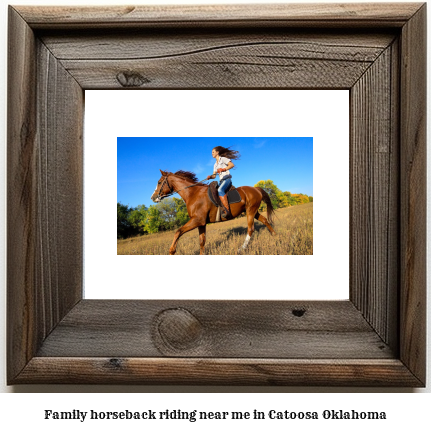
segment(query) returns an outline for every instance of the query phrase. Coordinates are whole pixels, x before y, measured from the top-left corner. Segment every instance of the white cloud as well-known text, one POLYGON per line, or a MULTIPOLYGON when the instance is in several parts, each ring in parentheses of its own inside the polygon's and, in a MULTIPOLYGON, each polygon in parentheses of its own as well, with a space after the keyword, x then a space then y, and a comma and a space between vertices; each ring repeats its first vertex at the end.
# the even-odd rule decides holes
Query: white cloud
POLYGON ((202 165, 198 163, 194 168, 193 171, 194 173, 198 174, 204 171, 205 169, 202 165))
POLYGON ((255 140, 254 148, 260 148, 264 146, 266 142, 266 140, 255 140))

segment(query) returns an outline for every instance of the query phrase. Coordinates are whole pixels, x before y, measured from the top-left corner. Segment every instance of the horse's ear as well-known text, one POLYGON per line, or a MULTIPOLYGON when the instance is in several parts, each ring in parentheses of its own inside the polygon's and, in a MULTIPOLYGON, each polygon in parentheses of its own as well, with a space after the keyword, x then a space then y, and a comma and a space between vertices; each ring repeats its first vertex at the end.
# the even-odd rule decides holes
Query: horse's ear
POLYGON ((166 176, 166 172, 163 172, 160 168, 160 173, 161 171, 162 176, 166 176))

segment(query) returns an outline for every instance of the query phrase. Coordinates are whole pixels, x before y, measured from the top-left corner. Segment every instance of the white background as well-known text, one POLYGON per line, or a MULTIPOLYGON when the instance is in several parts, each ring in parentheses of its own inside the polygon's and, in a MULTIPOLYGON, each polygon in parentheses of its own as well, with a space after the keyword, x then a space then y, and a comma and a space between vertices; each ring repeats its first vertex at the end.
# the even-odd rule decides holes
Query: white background
MULTIPOLYGON (((349 293, 349 94, 347 90, 329 91, 243 90, 217 91, 211 90, 167 91, 95 91, 85 91, 85 175, 85 298, 126 299, 218 299, 317 300, 348 299, 349 293), (116 211, 117 195, 116 156, 118 136, 167 136, 198 137, 202 136, 241 137, 313 137, 314 214, 313 231, 313 256, 118 256, 116 248, 116 211), (237 269, 224 274, 228 281, 221 284, 219 279, 211 276, 215 268, 237 269), (334 203, 330 199, 335 194, 342 199, 334 203), (104 218, 100 217, 100 209, 104 209, 104 218)), ((195 229, 196 245, 199 233, 195 229)), ((159 179, 154 177, 154 188, 159 179)), ((186 170, 190 167, 177 167, 186 170)))
MULTIPOLYGON (((337 407, 344 409, 387 409, 391 419, 387 423, 373 422, 339 422, 318 423, 319 428, 326 430, 380 430, 406 430, 413 427, 426 427, 429 423, 429 408, 431 401, 431 384, 425 390, 368 388, 295 388, 251 387, 241 388, 228 386, 216 388, 212 387, 103 386, 41 385, 5 387, 5 248, 2 249, 0 273, 2 279, 0 302, 2 312, 0 354, 0 391, 18 393, 22 394, 0 394, 0 426, 5 430, 14 430, 26 427, 33 430, 58 430, 60 426, 65 431, 77 431, 79 426, 77 422, 47 423, 43 421, 43 409, 69 410, 74 409, 104 409, 108 410, 157 408, 184 409, 206 408, 216 410, 262 409, 298 407, 302 409, 322 409, 337 407), (94 396, 90 392, 125 392, 119 396, 107 394, 94 396), (235 392, 252 392, 256 394, 236 394, 235 392), (428 394, 416 395, 408 395, 413 392, 428 394), (44 393, 36 395, 26 394, 31 392, 44 393), (174 394, 157 394, 171 391, 174 394), (311 394, 290 394, 303 392, 311 394), (222 392, 226 394, 218 394, 213 392, 222 392)), ((6 3, 1 4, 1 79, 3 84, 0 88, 1 95, 0 100, 5 101, 0 106, 0 126, 2 133, 1 146, 5 145, 6 101, 6 54, 7 10, 6 3)), ((108 0, 96 1, 57 0, 53 1, 15 0, 13 4, 115 4, 121 2, 108 0)), ((303 431, 316 430, 316 423, 286 423, 281 421, 277 423, 265 423, 264 428, 269 426, 275 430, 286 430, 291 427, 301 426, 303 431)), ((100 425, 106 430, 116 430, 125 423, 105 422, 100 425)), ((5 187, 0 189, 0 208, 4 223, 5 201, 5 187)), ((193 425, 174 423, 176 429, 186 430, 202 426, 199 422, 193 425)), ((183 0, 183 3, 224 3, 228 1, 208 0, 200 0, 196 2, 183 0)), ((238 423, 221 424, 224 429, 238 429, 238 423)), ((1 241, 5 244, 5 228, 3 222, 0 232, 1 241)), ((0 165, 5 168, 5 153, 0 151, 0 165)), ((263 427, 257 423, 252 426, 244 424, 249 431, 263 427)), ((428 360, 431 356, 429 351, 431 328, 428 323, 428 360)), ((153 0, 147 4, 164 3, 173 3, 173 1, 153 0)), ((83 427, 94 430, 94 423, 84 423, 83 427)), ((220 423, 212 423, 209 429, 220 429, 220 423)), ((133 427, 141 432, 145 426, 139 423, 133 427)), ((431 382, 431 375, 428 367, 428 383, 431 382)), ((236 3, 252 3, 253 0, 242 2, 237 0, 236 3)), ((134 0, 135 5, 146 2, 134 0)), ((431 310, 430 300, 428 298, 428 311, 431 310)), ((127 430, 134 430, 131 424, 127 430)), ((428 132, 431 127, 428 120, 428 132)), ((428 63, 431 56, 428 52, 428 63)), ((428 156, 428 167, 431 160, 428 156)))

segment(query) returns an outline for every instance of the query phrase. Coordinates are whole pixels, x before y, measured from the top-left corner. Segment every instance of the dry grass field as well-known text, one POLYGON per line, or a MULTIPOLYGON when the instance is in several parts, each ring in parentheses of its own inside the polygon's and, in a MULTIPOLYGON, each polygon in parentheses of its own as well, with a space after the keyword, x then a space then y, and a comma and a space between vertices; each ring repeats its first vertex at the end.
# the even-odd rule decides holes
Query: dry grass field
MULTIPOLYGON (((266 227, 261 223, 255 220, 255 231, 246 250, 241 254, 250 255, 313 255, 313 203, 295 206, 276 210, 276 215, 274 228, 278 236, 272 236, 266 227)), ((205 252, 209 255, 235 255, 247 236, 247 224, 245 216, 231 221, 207 225, 205 252)), ((131 238, 117 241, 117 255, 168 255, 175 231, 165 232, 131 238)), ((183 235, 178 242, 176 255, 199 255, 199 239, 198 230, 196 229, 183 235)))

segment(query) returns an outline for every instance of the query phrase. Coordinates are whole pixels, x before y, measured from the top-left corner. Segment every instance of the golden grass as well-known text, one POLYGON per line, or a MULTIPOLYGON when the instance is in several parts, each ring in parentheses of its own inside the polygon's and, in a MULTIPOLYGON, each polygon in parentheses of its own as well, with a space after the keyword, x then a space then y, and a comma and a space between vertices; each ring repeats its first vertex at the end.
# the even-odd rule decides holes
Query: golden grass
MULTIPOLYGON (((255 220, 255 231, 246 250, 241 254, 250 255, 313 255, 313 203, 300 205, 277 210, 274 227, 278 236, 272 236, 265 225, 255 220)), ((205 251, 206 255, 235 255, 247 236, 247 222, 245 216, 231 221, 207 225, 205 251)), ((168 255, 175 231, 154 234, 136 237, 117 241, 117 255, 168 255)), ((178 242, 176 255, 199 255, 199 237, 198 230, 196 229, 183 235, 178 242)))

